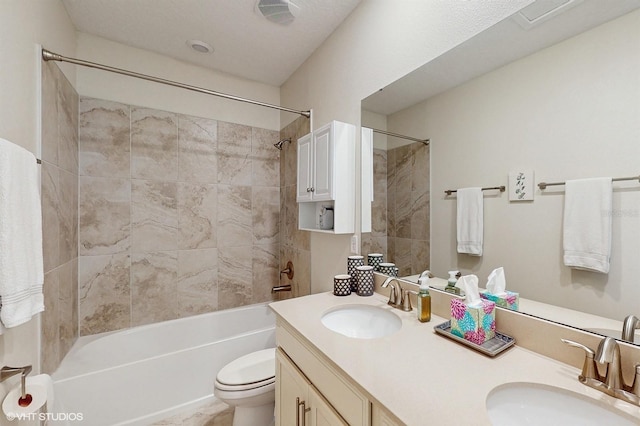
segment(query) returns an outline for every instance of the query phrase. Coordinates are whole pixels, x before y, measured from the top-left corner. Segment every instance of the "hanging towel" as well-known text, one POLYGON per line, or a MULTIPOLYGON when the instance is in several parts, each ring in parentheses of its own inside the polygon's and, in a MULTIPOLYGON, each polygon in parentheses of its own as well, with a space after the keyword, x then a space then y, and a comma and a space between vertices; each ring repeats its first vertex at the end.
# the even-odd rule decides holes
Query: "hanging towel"
POLYGON ((566 181, 563 233, 564 264, 569 267, 605 273, 609 272, 611 245, 612 209, 612 178, 596 178, 566 181))
POLYGON ((0 309, 0 319, 5 327, 14 327, 29 321, 33 315, 44 310, 43 292, 42 220, 39 187, 38 167, 34 155, 28 151, 6 140, 0 138, 0 309))
POLYGON ((477 256, 482 256, 483 246, 483 197, 481 188, 475 187, 473 188, 463 188, 457 190, 457 252, 477 256))

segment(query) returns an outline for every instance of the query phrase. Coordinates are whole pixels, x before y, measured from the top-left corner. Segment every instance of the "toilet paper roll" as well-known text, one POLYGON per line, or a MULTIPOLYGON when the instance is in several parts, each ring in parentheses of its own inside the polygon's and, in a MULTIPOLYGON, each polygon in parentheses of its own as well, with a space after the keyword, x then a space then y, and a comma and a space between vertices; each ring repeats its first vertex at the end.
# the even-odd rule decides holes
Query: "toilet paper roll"
POLYGON ((7 417, 14 416, 18 414, 27 414, 37 412, 46 402, 51 407, 53 403, 53 383, 51 377, 47 373, 26 378, 26 393, 31 395, 32 399, 29 405, 24 407, 19 405, 19 401, 22 391, 20 383, 10 391, 5 398, 2 404, 2 408, 4 413, 7 417))

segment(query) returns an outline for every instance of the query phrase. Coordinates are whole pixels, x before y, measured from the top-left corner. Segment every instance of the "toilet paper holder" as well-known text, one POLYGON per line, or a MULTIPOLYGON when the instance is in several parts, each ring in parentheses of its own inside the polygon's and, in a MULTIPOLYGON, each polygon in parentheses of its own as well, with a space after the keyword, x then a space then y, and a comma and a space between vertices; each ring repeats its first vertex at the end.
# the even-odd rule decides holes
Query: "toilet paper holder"
POLYGON ((0 383, 11 377, 17 374, 21 374, 21 399, 26 399, 26 377, 32 370, 32 365, 28 365, 21 367, 15 367, 3 366, 0 370, 0 383))

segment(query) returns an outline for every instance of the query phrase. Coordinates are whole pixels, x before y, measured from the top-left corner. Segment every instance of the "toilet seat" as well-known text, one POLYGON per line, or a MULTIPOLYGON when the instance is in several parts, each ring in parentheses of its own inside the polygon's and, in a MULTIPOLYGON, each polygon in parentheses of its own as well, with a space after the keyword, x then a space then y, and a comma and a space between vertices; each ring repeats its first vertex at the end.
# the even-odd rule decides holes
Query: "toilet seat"
POLYGON ((269 348, 245 355, 231 362, 221 369, 218 374, 215 381, 215 385, 218 389, 228 391, 240 391, 260 388, 271 384, 275 382, 275 348, 269 348))

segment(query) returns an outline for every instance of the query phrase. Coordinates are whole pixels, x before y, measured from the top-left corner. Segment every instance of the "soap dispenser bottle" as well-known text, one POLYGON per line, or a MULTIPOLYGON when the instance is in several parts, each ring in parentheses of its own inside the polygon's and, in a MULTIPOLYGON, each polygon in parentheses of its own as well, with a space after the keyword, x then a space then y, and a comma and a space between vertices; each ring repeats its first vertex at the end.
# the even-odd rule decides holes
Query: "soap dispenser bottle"
POLYGON ((447 286, 445 287, 445 291, 455 294, 460 294, 460 290, 457 286, 456 288, 457 279, 459 276, 459 271, 456 270, 452 271, 448 271, 449 275, 448 281, 447 282, 447 286))
POLYGON ((419 292, 417 296, 417 314, 419 322, 429 322, 431 318, 431 298, 428 290, 429 288, 428 284, 429 276, 424 276, 419 278, 419 292))

